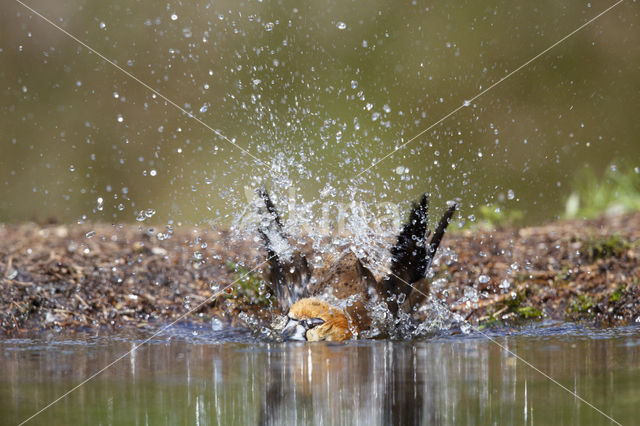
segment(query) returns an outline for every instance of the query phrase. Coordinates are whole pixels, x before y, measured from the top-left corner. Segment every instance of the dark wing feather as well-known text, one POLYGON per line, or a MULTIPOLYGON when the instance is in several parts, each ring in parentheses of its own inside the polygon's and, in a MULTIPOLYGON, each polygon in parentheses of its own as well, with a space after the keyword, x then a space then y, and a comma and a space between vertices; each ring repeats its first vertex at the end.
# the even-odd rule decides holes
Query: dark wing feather
POLYGON ((282 308, 285 313, 296 300, 306 295, 307 286, 311 273, 306 257, 297 250, 292 247, 287 236, 284 231, 280 217, 274 205, 265 189, 261 189, 257 192, 262 199, 266 208, 266 212, 262 212, 266 220, 261 220, 258 230, 262 238, 267 252, 269 267, 266 277, 282 308))
POLYGON ((444 235, 445 231, 448 226, 451 219, 457 207, 457 203, 451 203, 445 213, 440 220, 427 249, 427 261, 425 269, 425 275, 430 267, 437 250, 441 242, 444 235))
POLYGON ((409 218, 398 236, 396 244, 391 248, 392 261, 390 270, 392 272, 381 281, 378 292, 387 303, 389 309, 393 315, 397 315, 399 306, 410 294, 412 290, 412 284, 424 278, 426 275, 442 239, 447 226, 456 208, 455 203, 450 206, 445 214, 441 219, 431 240, 427 245, 430 232, 427 228, 428 214, 428 196, 424 194, 419 203, 413 205, 409 218))

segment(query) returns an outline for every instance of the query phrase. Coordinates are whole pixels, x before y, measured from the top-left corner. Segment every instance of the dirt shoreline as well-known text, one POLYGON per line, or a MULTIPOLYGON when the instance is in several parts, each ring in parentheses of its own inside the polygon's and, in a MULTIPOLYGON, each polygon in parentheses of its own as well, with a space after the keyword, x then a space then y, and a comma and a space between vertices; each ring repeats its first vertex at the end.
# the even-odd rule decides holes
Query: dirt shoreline
MULTIPOLYGON (((265 256, 259 243, 251 238, 238 241, 225 229, 176 228, 167 239, 167 230, 129 225, 22 225, 0 225, 0 338, 51 329, 66 329, 145 327, 178 319, 187 311, 206 301, 198 310, 184 319, 190 321, 202 321, 216 318, 231 325, 242 324, 244 312, 263 319, 269 318, 273 299, 257 274, 250 274, 214 299, 207 301, 217 290, 223 288, 263 261, 265 256)), ((610 326, 640 323, 640 217, 637 213, 586 221, 559 222, 537 227, 463 231, 446 234, 443 245, 443 254, 434 266, 433 292, 469 321, 484 327, 511 325, 547 318, 564 321, 587 321, 592 324, 610 326)))

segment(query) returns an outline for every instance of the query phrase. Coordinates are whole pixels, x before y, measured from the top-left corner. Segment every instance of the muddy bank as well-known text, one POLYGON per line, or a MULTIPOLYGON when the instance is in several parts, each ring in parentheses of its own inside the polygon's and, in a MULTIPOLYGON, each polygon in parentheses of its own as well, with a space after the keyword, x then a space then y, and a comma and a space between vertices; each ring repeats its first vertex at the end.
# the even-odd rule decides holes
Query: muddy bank
MULTIPOLYGON (((0 334, 5 336, 53 328, 81 329, 87 327, 128 328, 162 324, 180 317, 188 310, 206 302, 185 319, 191 321, 207 321, 213 318, 236 326, 246 320, 243 312, 266 319, 277 305, 258 274, 242 275, 265 259, 260 243, 252 238, 234 240, 226 229, 152 229, 135 225, 24 225, 0 225, 0 334), (237 279, 235 284, 210 301, 212 295, 237 279)), ((531 228, 463 231, 446 235, 441 256, 434 266, 433 292, 471 322, 485 326, 498 326, 550 318, 560 320, 583 321, 604 325, 619 325, 640 322, 640 213, 588 221, 562 222, 531 228)))

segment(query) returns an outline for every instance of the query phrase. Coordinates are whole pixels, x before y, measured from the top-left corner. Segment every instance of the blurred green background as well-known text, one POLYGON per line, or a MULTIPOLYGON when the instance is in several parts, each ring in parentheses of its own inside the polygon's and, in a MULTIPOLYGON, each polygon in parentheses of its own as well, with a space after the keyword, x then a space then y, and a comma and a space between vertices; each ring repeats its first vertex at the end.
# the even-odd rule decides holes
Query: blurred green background
POLYGON ((282 202, 295 186, 299 205, 314 200, 315 215, 322 204, 360 199, 373 208, 384 202, 407 203, 424 191, 431 192, 439 210, 447 199, 460 199, 463 216, 478 214, 481 205, 497 205, 505 211, 519 210, 526 224, 556 219, 585 168, 598 175, 622 161, 632 168, 640 166, 640 16, 637 2, 626 1, 356 180, 356 174, 614 3, 601 1, 540 2, 476 1, 445 2, 399 1, 243 1, 188 2, 118 1, 101 2, 29 0, 28 4, 259 158, 261 165, 17 3, 7 0, 0 7, 0 178, 0 221, 34 220, 132 222, 146 211, 150 222, 231 223, 247 208, 246 189, 265 183, 282 202))

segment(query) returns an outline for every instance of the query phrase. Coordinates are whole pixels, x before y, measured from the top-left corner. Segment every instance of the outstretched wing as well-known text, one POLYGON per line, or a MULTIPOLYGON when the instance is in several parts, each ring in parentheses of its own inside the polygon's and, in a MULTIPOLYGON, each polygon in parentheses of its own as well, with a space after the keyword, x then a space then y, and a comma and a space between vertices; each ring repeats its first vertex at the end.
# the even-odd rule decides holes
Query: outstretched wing
POLYGON ((440 220, 436 229, 430 241, 427 251, 427 261, 424 273, 428 271, 435 256, 437 250, 441 242, 445 232, 454 213, 458 205, 454 202, 449 205, 445 213, 440 220))
POLYGON ((379 293, 387 303, 389 309, 393 315, 397 315, 398 307, 408 297, 412 290, 412 284, 425 277, 443 237, 445 231, 456 208, 456 204, 452 203, 440 220, 432 239, 427 243, 431 231, 427 230, 428 212, 428 197, 425 193, 419 202, 413 205, 409 218, 398 236, 396 244, 391 248, 392 261, 390 269, 391 273, 382 280, 379 287, 379 293))
POLYGON ((287 236, 284 232, 282 222, 278 213, 266 190, 263 188, 258 191, 259 196, 263 200, 266 210, 260 212, 262 217, 258 230, 263 240, 268 257, 269 269, 266 276, 277 298, 282 309, 286 312, 295 301, 305 296, 308 282, 311 274, 306 257, 291 245, 287 236))

